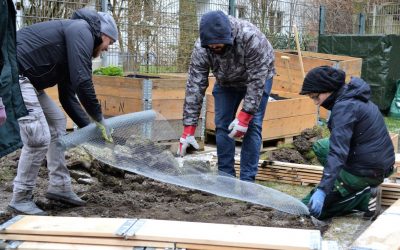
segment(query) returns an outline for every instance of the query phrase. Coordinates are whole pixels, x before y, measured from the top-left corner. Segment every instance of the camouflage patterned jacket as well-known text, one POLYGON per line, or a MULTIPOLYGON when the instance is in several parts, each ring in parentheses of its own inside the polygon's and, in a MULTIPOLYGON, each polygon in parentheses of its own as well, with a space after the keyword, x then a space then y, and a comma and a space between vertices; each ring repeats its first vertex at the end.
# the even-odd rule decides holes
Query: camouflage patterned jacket
POLYGON ((263 92, 266 79, 272 78, 275 73, 273 48, 265 36, 259 29, 249 22, 229 16, 232 28, 232 34, 234 38, 234 44, 221 55, 212 53, 209 49, 203 48, 202 49, 199 38, 196 42, 192 53, 188 79, 186 87, 186 93, 183 114, 183 125, 197 125, 206 89, 209 85, 208 80, 209 71, 211 69, 216 79, 216 84, 226 87, 247 87, 247 92, 244 98, 243 110, 249 114, 253 114, 257 111, 263 92))

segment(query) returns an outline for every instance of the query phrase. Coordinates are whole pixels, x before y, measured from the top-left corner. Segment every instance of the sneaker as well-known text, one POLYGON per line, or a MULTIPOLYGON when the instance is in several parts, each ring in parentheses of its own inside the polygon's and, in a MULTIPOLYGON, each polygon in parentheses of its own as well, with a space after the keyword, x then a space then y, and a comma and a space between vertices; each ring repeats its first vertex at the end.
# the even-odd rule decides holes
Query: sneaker
POLYGON ((376 219, 379 215, 381 212, 381 195, 382 191, 380 186, 376 186, 378 187, 371 187, 370 192, 371 192, 371 196, 368 207, 369 211, 363 213, 363 219, 372 221, 376 219))

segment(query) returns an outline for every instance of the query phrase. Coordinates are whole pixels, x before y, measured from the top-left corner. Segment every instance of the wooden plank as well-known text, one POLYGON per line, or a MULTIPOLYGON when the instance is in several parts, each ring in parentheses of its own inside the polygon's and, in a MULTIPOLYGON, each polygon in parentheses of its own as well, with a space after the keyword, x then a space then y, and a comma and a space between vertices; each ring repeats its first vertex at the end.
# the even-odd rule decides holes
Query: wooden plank
POLYGON ((310 165, 304 164, 300 164, 285 162, 276 161, 268 162, 268 164, 275 166, 280 166, 291 167, 300 169, 315 170, 319 171, 323 171, 323 167, 322 166, 310 165))
MULTIPOLYGON (((282 97, 289 98, 291 99, 276 100, 268 102, 266 113, 264 119, 264 121, 281 118, 287 117, 291 117, 300 115, 315 114, 316 110, 315 106, 310 98, 291 93, 287 92, 278 91, 275 93, 282 97)), ((207 111, 213 113, 214 113, 214 99, 212 95, 207 95, 207 111)))
MULTIPOLYGON (((0 239, 8 240, 29 241, 37 242, 58 243, 81 244, 93 245, 116 246, 140 247, 149 247, 174 248, 174 242, 162 242, 158 241, 156 242, 152 241, 134 240, 130 240, 128 241, 121 237, 117 238, 103 237, 88 237, 70 236, 66 236, 31 234, 0 234, 0 239)), ((106 224, 102 227, 107 227, 106 224)))
POLYGON ((356 58, 348 56, 342 55, 336 55, 332 54, 320 53, 308 51, 302 51, 303 56, 306 57, 314 57, 331 60, 340 61, 356 59, 361 60, 361 58, 356 58))
MULTIPOLYGON (((322 174, 323 170, 323 167, 321 166, 304 164, 300 164, 287 162, 275 161, 269 161, 259 160, 259 166, 261 167, 260 169, 276 168, 279 169, 296 169, 296 171, 301 171, 303 170, 307 172, 320 173, 322 174)), ((240 161, 236 160, 235 159, 235 164, 240 166, 240 161)))
POLYGON ((400 245, 400 227, 398 227, 400 220, 400 213, 398 213, 400 206, 400 201, 396 201, 395 203, 377 218, 352 245, 352 249, 399 249, 400 245), (390 209, 393 207, 393 210, 390 209))
POLYGON ((398 215, 399 218, 400 216, 400 201, 399 201, 396 199, 394 204, 392 206, 385 210, 384 214, 397 215, 398 215))
POLYGON ((270 181, 280 183, 282 183, 295 185, 299 185, 303 184, 299 181, 294 181, 282 180, 278 180, 274 178, 262 177, 256 180, 265 181, 270 181))
MULTIPOLYGON (((162 242, 181 243, 222 246, 228 247, 228 246, 248 248, 271 249, 314 249, 321 245, 321 238, 319 230, 309 230, 265 227, 222 224, 173 221, 143 219, 141 225, 132 237, 128 236, 119 239, 114 235, 116 231, 126 220, 113 218, 93 218, 71 217, 29 216, 24 216, 19 220, 5 229, 0 237, 4 237, 11 233, 14 236, 23 236, 30 235, 39 238, 39 235, 46 237, 48 242, 51 242, 49 237, 58 238, 79 239, 95 238, 99 241, 103 236, 107 239, 116 241, 112 246, 118 245, 117 241, 126 242, 138 240, 148 242, 162 242), (287 235, 291 235, 291 241, 287 242, 287 235)), ((75 242, 77 243, 92 244, 87 242, 75 242)))
MULTIPOLYGON (((302 115, 294 117, 288 117, 279 119, 269 120, 263 123, 262 132, 262 139, 267 140, 281 138, 298 135, 306 128, 311 128, 315 125, 316 121, 316 114, 309 114, 307 115, 302 115)), ((215 130, 214 118, 214 114, 210 112, 206 112, 206 129, 215 130)))
POLYGON ((173 239, 177 242, 183 243, 206 244, 221 246, 230 246, 256 248, 275 249, 308 249, 316 243, 320 244, 320 234, 314 230, 305 230, 281 228, 274 228, 254 226, 235 225, 207 223, 183 222, 156 220, 145 220, 144 224, 131 239, 136 239, 160 241, 166 241, 173 239), (286 236, 291 234, 291 243, 287 242, 286 236))
POLYGON ((200 244, 195 244, 181 243, 177 243, 176 246, 176 248, 184 249, 189 250, 261 250, 258 248, 252 248, 244 247, 246 248, 240 247, 231 246, 227 247, 223 246, 219 246, 200 244))
MULTIPOLYGON (((321 177, 322 175, 322 171, 316 170, 309 169, 311 170, 305 169, 301 169, 291 168, 287 167, 273 166, 273 168, 271 168, 271 171, 287 170, 300 175, 305 174, 310 175, 317 176, 321 177)), ((259 168, 260 173, 261 172, 265 171, 269 171, 268 168, 259 168)))
POLYGON ((122 218, 102 218, 70 217, 53 217, 31 216, 22 216, 22 218, 5 229, 3 233, 14 234, 29 234, 52 235, 98 237, 113 237, 117 238, 120 237, 115 234, 117 231, 127 220, 122 218))
POLYGON ((262 138, 265 139, 271 138, 269 139, 280 137, 280 138, 289 136, 298 135, 306 128, 311 128, 315 125, 316 121, 316 114, 308 114, 306 115, 301 115, 293 117, 289 117, 278 119, 270 120, 263 123, 262 130, 262 138))
POLYGON ((383 189, 388 188, 392 188, 400 191, 400 184, 396 183, 390 183, 384 182, 386 183, 382 183, 381 185, 383 189))
MULTIPOLYGON (((288 117, 294 117, 302 115, 316 114, 316 107, 310 98, 285 92, 276 92, 279 96, 284 97, 290 98, 291 99, 277 100, 268 102, 268 103, 264 119, 265 122, 268 122, 270 120, 283 118, 288 117)), ((214 107, 215 109, 214 101, 214 97, 211 95, 207 95, 207 104, 206 108, 207 112, 214 113, 214 107)), ((241 107, 238 107, 238 113, 241 109, 241 107)), ((214 114, 212 117, 216 116, 214 114)))
POLYGON ((101 95, 102 94, 98 94, 97 97, 99 100, 102 108, 102 112, 107 116, 115 116, 127 113, 137 112, 143 110, 142 106, 143 104, 141 100, 137 99, 123 99, 118 97, 101 95))
POLYGON ((109 246, 99 245, 79 244, 59 243, 39 242, 35 242, 31 241, 33 242, 24 242, 20 245, 19 245, 17 249, 20 250, 132 250, 132 246, 109 246))
POLYGON ((390 195, 386 194, 381 196, 383 197, 381 198, 394 199, 396 200, 400 198, 400 194, 394 195, 390 195))
MULTIPOLYGON (((101 104, 103 113, 109 116, 116 116, 128 113, 143 111, 143 102, 138 99, 121 98, 119 97, 98 95, 98 98, 101 104)), ((183 110, 183 106, 184 100, 174 99, 166 99, 162 100, 152 100, 152 109, 159 113, 166 119, 171 120, 178 119, 182 119, 183 110)))

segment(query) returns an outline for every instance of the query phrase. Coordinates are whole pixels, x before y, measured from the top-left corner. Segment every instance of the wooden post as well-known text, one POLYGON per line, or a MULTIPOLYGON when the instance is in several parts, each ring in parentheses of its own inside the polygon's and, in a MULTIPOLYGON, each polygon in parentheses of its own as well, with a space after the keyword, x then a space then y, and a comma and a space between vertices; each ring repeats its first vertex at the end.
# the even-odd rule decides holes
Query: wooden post
POLYGON ((298 31, 296 25, 294 25, 293 28, 295 36, 296 45, 298 54, 299 60, 301 71, 303 78, 305 77, 305 74, 303 62, 302 58, 300 45, 299 40, 298 31))

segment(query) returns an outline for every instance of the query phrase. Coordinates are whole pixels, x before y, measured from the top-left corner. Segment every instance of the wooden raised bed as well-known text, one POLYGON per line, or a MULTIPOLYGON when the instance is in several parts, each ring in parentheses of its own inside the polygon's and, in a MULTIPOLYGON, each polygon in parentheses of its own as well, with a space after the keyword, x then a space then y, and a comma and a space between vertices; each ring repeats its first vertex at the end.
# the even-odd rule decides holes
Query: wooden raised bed
MULTIPOLYGON (((302 130, 313 127, 316 123, 317 116, 316 113, 316 107, 310 98, 293 93, 278 91, 273 91, 273 93, 288 99, 272 101, 268 103, 265 116, 263 121, 262 138, 263 141, 278 139, 292 138, 292 137, 300 134, 302 130)), ((214 98, 211 93, 214 82, 212 81, 207 91, 206 122, 206 131, 215 131, 215 126, 214 119, 215 115, 214 108, 214 98)), ((237 109, 240 111, 241 108, 237 109)))
MULTIPOLYGON (((294 93, 299 93, 304 79, 301 70, 298 55, 296 51, 275 51, 275 65, 277 74, 274 78, 274 83, 272 89, 274 91, 282 91, 294 93), (289 58, 288 65, 282 58, 283 55, 289 58)), ((325 65, 344 70, 346 73, 346 82, 349 82, 351 76, 361 77, 362 59, 353 57, 319 53, 303 51, 302 56, 305 74, 312 69, 319 66, 325 66, 325 65)), ((320 109, 320 114, 322 118, 327 118, 327 110, 323 108, 320 109)))
POLYGON ((74 129, 74 124, 71 118, 67 115, 63 109, 58 97, 58 90, 57 86, 56 86, 49 88, 45 89, 46 94, 48 94, 52 100, 56 102, 56 103, 64 112, 65 116, 67 120, 67 127, 66 125, 67 130, 71 130, 74 129))
MULTIPOLYGON (((178 139, 183 129, 182 124, 183 105, 185 96, 186 78, 184 74, 176 74, 172 75, 164 74, 156 76, 158 78, 138 78, 107 76, 103 76, 93 75, 93 81, 97 97, 101 104, 104 116, 108 117, 146 110, 152 109, 162 115, 156 119, 162 120, 165 119, 177 134, 171 136, 171 138, 163 138, 169 140, 178 139)), ((59 105, 57 87, 46 89, 46 93, 48 93, 59 105)), ((203 129, 201 128, 203 119, 200 116, 198 127, 196 131, 196 137, 200 137, 203 129)), ((73 124, 68 117, 68 124, 67 128, 72 128, 73 124)))

